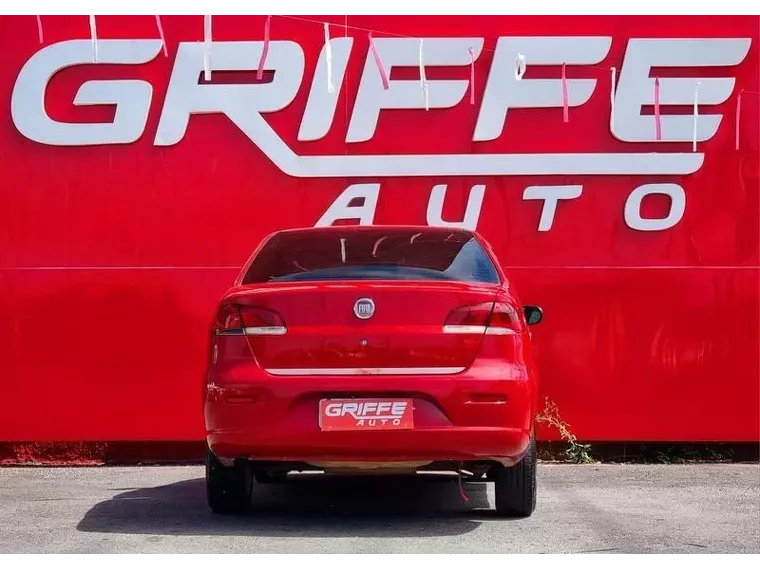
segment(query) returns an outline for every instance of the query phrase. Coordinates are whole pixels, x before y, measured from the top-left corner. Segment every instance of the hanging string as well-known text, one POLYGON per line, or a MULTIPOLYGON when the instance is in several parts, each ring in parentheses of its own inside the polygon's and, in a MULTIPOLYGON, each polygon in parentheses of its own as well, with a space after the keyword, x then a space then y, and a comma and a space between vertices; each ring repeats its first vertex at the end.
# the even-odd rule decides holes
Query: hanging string
POLYGON ((740 90, 738 93, 736 102, 735 123, 735 150, 739 151, 740 147, 740 122, 741 106, 741 102, 743 90, 740 90))
POLYGON ((97 64, 99 59, 98 55, 97 32, 96 21, 94 15, 89 15, 89 24, 91 36, 93 56, 93 62, 97 64))
MULTIPOLYGON (((389 31, 369 28, 358 26, 348 25, 347 22, 343 24, 337 24, 344 28, 346 34, 350 30, 391 37, 409 39, 419 39, 418 36, 409 36, 389 31)), ((323 25, 323 21, 305 17, 286 15, 278 15, 275 17, 298 21, 323 25)), ((583 64, 584 69, 610 70, 610 66, 583 64)), ((495 53, 496 50, 483 46, 481 51, 486 52, 495 53)))
POLYGON ((37 27, 39 42, 40 44, 44 43, 43 40, 43 30, 41 16, 37 14, 36 19, 37 27))
POLYGON ((383 87, 384 91, 389 89, 389 82, 388 77, 383 67, 382 62, 374 44, 372 36, 372 32, 368 32, 368 37, 370 50, 374 58, 377 67, 380 74, 383 87))
POLYGON ((563 122, 568 124, 569 120, 569 101, 568 88, 566 74, 566 65, 564 62, 562 65, 561 78, 562 95, 563 113, 563 122))
POLYGON ((157 28, 160 38, 162 45, 163 52, 165 57, 168 57, 168 50, 162 25, 161 18, 159 15, 156 15, 155 18, 157 28))
POLYGON ((333 93, 335 89, 332 80, 332 57, 330 39, 329 27, 328 23, 324 23, 324 34, 325 48, 326 60, 327 82, 327 89, 329 93, 333 93))
POLYGON ((610 94, 611 113, 610 116, 610 125, 611 131, 614 135, 615 101, 616 75, 616 67, 612 66, 610 70, 611 71, 610 94))
POLYGON ((470 64, 470 105, 475 105, 475 62, 474 49, 471 45, 468 49, 468 52, 470 56, 471 63, 470 64))
MULTIPOLYGON (((347 16, 342 25, 347 38, 349 29, 367 32, 371 51, 381 77, 384 90, 389 90, 388 77, 373 41, 373 33, 399 38, 418 39, 413 37, 386 31, 348 25, 347 16)), ((324 25, 325 33, 328 74, 328 88, 332 93, 331 62, 331 54, 328 24, 322 21, 295 16, 281 15, 277 17, 324 25)), ((615 97, 617 68, 598 65, 583 65, 584 69, 609 69, 611 74, 610 93, 610 102, 611 114, 610 125, 614 134, 615 112, 615 97)), ((738 92, 735 119, 735 149, 740 149, 741 98, 747 95, 760 95, 760 92, 742 89, 738 92)), ((662 131, 660 107, 660 86, 659 78, 655 78, 655 138, 662 141, 662 131)), ((569 97, 565 63, 562 63, 562 90, 563 122, 569 122, 569 97)), ((697 82, 694 98, 692 147, 695 153, 697 149, 699 110, 698 90, 701 83, 697 82)), ((269 29, 271 16, 267 16, 265 28, 265 41, 256 78, 261 79, 269 45, 269 29)), ((473 47, 467 47, 470 58, 470 104, 475 105, 475 75, 474 70, 475 56, 473 47)), ((520 80, 526 71, 525 57, 518 52, 515 69, 515 79, 520 80)), ((90 25, 93 44, 93 60, 98 61, 97 33, 94 16, 90 16, 90 25)), ((422 57, 422 41, 420 40, 420 58, 421 78, 426 97, 426 108, 428 108, 427 99, 426 76, 423 80, 424 64, 422 57)), ((167 48, 159 16, 155 16, 165 54, 168 55, 167 48)), ((39 41, 43 43, 43 34, 41 17, 37 16, 39 41)), ((497 50, 483 47, 482 51, 493 53, 497 50)), ((208 16, 209 40, 210 44, 210 16, 208 16)))
POLYGON ((460 462, 460 467, 458 470, 458 488, 459 494, 462 499, 466 504, 470 504, 470 499, 467 495, 465 491, 463 482, 462 477, 462 468, 463 466, 460 462))
POLYGON ((526 71, 526 60, 523 54, 518 53, 516 58, 515 65, 515 78, 517 81, 521 81, 526 71))
POLYGON ((424 64, 423 47, 423 39, 419 39, 419 60, 420 80, 424 98, 425 110, 428 111, 429 109, 428 82, 427 82, 424 64))
MULTIPOLYGON (((381 76, 384 90, 389 90, 389 81, 372 38, 373 32, 393 37, 413 39, 413 37, 386 31, 372 29, 356 26, 349 26, 346 19, 343 25, 346 35, 349 29, 368 32, 370 48, 381 76)), ((325 31, 328 83, 328 90, 333 93, 331 62, 331 47, 329 41, 329 28, 327 23, 309 18, 282 15, 277 17, 322 24, 325 31)), ((204 76, 207 81, 211 79, 210 58, 211 30, 211 16, 204 16, 204 76)), ((611 109, 611 127, 614 133, 616 73, 618 68, 596 65, 583 65, 587 69, 609 69, 611 73, 610 99, 611 109)), ((741 89, 737 95, 735 119, 735 149, 739 151, 741 139, 740 132, 742 95, 756 94, 760 93, 741 89)), ((701 83, 697 82, 694 95, 692 148, 695 153, 697 149, 697 142, 699 111, 699 103, 698 94, 701 83)), ((655 78, 655 133, 657 141, 662 139, 660 105, 660 92, 659 78, 655 78)), ((562 88, 563 122, 569 122, 569 97, 565 63, 562 63, 562 88)), ((270 40, 269 35, 271 16, 267 16, 265 27, 265 38, 257 75, 258 80, 263 79, 263 68, 267 57, 270 40)), ((89 20, 94 64, 99 62, 98 43, 96 17, 90 14, 89 20)), ((475 57, 473 47, 467 47, 470 58, 470 104, 475 105, 475 76, 474 69, 475 57)), ((420 42, 420 59, 421 79, 426 100, 426 109, 429 108, 427 82, 424 71, 422 39, 420 42)), ((516 80, 521 80, 526 68, 524 55, 518 53, 516 61, 515 76, 516 80)), ((168 58, 168 48, 160 16, 155 16, 156 24, 161 41, 164 54, 168 58)), ((37 15, 36 19, 39 43, 44 43, 44 38, 41 16, 37 15)), ((495 53, 496 50, 483 47, 483 51, 495 53)))
POLYGON ((271 15, 268 15, 265 22, 264 37, 264 43, 257 71, 257 80, 260 81, 263 79, 264 68, 268 54, 270 43, 270 31, 271 15))
POLYGON ((693 132, 693 152, 697 152, 697 137, 698 115, 698 93, 701 82, 698 81, 695 89, 694 98, 694 109, 693 132))
POLYGON ((204 15, 204 40, 203 53, 204 75, 204 80, 208 82, 211 80, 211 74, 210 57, 212 38, 212 15, 204 15))
MULTIPOLYGON (((370 42, 370 49, 380 72, 384 89, 389 88, 387 75, 372 40, 373 33, 391 37, 410 39, 419 39, 412 36, 404 35, 389 31, 349 25, 347 17, 341 25, 347 37, 348 30, 367 32, 370 42)), ((583 69, 609 70, 611 74, 610 99, 611 109, 611 127, 614 132, 615 98, 617 67, 600 65, 590 65, 584 64, 583 69)), ((569 100, 566 73, 566 64, 562 64, 563 121, 569 123, 569 100)), ((475 105, 474 49, 468 46, 468 52, 470 56, 470 104, 475 105)), ((655 103, 655 110, 656 138, 661 141, 661 116, 659 106, 659 79, 655 77, 657 105, 655 103)), ((276 17, 317 24, 326 25, 323 21, 298 16, 280 15, 276 17)), ((698 94, 695 90, 694 123, 693 147, 696 148, 696 127, 698 120, 698 94)), ((741 94, 745 95, 752 94, 760 94, 760 92, 742 90, 741 94)), ((495 53, 496 49, 491 49, 484 46, 481 51, 495 53)), ((516 76, 521 72, 518 64, 515 71, 516 76)), ((737 132, 740 118, 737 116, 737 132)), ((740 97, 737 101, 737 105, 741 106, 740 97)), ((520 60, 520 53, 517 58, 520 60)), ((265 29, 266 34, 269 29, 265 29)))
POLYGON ((654 85, 654 108, 655 130, 655 139, 658 141, 662 140, 661 124, 660 101, 660 85, 659 78, 655 76, 654 85))

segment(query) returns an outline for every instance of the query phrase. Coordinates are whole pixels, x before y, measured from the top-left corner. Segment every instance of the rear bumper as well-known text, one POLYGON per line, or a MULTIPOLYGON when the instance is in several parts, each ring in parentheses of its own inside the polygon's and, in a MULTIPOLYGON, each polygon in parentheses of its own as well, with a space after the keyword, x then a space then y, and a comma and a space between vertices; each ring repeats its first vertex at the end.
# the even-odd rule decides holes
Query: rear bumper
POLYGON ((527 449, 536 409, 536 390, 534 381, 523 368, 492 362, 482 362, 462 373, 446 376, 297 376, 281 377, 269 375, 252 364, 219 370, 212 369, 206 391, 204 408, 208 442, 212 452, 223 459, 246 458, 263 461, 305 462, 310 464, 503 460, 519 460, 527 449), (368 431, 320 431, 318 412, 320 398, 387 397, 410 398, 414 400, 414 428, 410 430, 368 431))
POLYGON ((302 462, 317 465, 328 463, 381 463, 490 460, 519 460, 528 447, 530 431, 526 429, 512 428, 449 427, 417 429, 408 431, 314 432, 307 434, 288 434, 275 431, 265 432, 255 429, 240 431, 217 430, 209 433, 207 439, 213 453, 223 458, 248 458, 265 461, 302 462))

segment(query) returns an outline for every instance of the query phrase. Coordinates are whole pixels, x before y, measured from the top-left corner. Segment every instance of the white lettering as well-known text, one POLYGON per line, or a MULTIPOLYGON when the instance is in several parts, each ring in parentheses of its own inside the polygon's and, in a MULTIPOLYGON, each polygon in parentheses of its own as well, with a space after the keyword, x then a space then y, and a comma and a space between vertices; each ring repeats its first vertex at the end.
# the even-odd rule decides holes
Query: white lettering
MULTIPOLYGON (((674 226, 680 221, 684 214, 686 203, 685 193, 680 185, 666 183, 641 185, 632 192, 625 203, 624 214, 626 224, 633 229, 644 231, 660 231, 674 226), (671 209, 665 218, 652 219, 642 218, 640 211, 641 203, 646 196, 653 194, 668 195, 671 199, 671 209)), ((371 225, 374 221, 374 214, 379 196, 380 184, 357 184, 348 187, 330 206, 317 223, 316 227, 328 226, 338 220, 359 220, 361 225, 371 225), (363 203, 356 204, 361 199, 363 203)), ((476 231, 485 192, 485 185, 475 185, 470 191, 463 222, 447 222, 442 220, 442 211, 447 185, 439 184, 433 188, 427 210, 427 222, 429 226, 450 227, 459 227, 476 231)), ((571 200, 580 197, 584 188, 580 185, 563 185, 559 186, 528 186, 523 193, 523 200, 543 200, 538 226, 538 232, 547 232, 551 230, 560 200, 571 200)), ((359 404, 358 409, 359 415, 376 411, 379 416, 390 408, 387 402, 359 404)), ((397 409, 395 402, 391 412, 396 415, 397 409)))
POLYGON ((341 193, 317 222, 314 227, 331 226, 336 220, 352 220, 359 219, 361 225, 372 225, 379 194, 380 184, 355 184, 349 186, 341 193), (353 201, 363 199, 362 205, 352 205, 353 201))
MULTIPOLYGON (((654 115, 641 115, 641 105, 654 105, 654 77, 651 71, 652 67, 709 67, 738 65, 746 56, 751 42, 750 38, 738 39, 631 39, 628 43, 615 97, 614 122, 611 117, 610 127, 616 139, 627 142, 656 142, 654 115)), ((716 78, 660 77, 660 105, 692 105, 697 82, 701 83, 699 89, 699 105, 713 105, 723 103, 732 94, 735 78, 716 78)), ((661 114, 662 142, 680 142, 691 141, 693 137, 693 115, 661 114)), ((715 135, 722 119, 722 114, 704 114, 700 113, 697 134, 697 141, 706 141, 715 135)))
POLYGON ((561 199, 565 200, 578 198, 582 192, 582 185, 568 185, 566 186, 530 186, 525 189, 523 195, 523 200, 544 200, 538 227, 538 231, 542 232, 549 231, 552 226, 558 202, 561 199))
MULTIPOLYGON (((421 109, 425 107, 424 97, 418 79, 400 80, 391 80, 389 89, 384 91, 380 74, 372 54, 368 51, 363 72, 345 142, 360 142, 370 140, 374 134, 381 109, 421 109)), ((480 54, 484 38, 463 38, 424 38, 426 68, 438 66, 461 66, 471 64, 468 47, 472 47, 476 59, 480 54)), ((419 40, 415 38, 375 38, 373 42, 389 76, 394 67, 417 67, 419 63, 419 40)), ((461 101, 468 89, 468 80, 428 80, 429 109, 451 108, 461 101)))
MULTIPOLYGON (((419 154, 296 154, 261 115, 286 108, 294 99, 303 77, 304 57, 301 47, 293 41, 272 41, 266 64, 275 72, 272 82, 248 84, 197 84, 203 67, 203 44, 185 41, 179 47, 153 144, 160 146, 177 144, 185 135, 192 113, 218 113, 226 115, 284 174, 300 178, 472 176, 688 175, 700 169, 705 155, 695 152, 652 152, 499 153, 419 154)), ((47 46, 31 57, 19 73, 11 98, 11 118, 21 134, 31 140, 52 145, 124 144, 137 140, 144 131, 153 90, 147 81, 111 79, 85 82, 75 97, 74 105, 114 104, 116 117, 112 123, 68 123, 52 120, 42 105, 49 80, 60 69, 92 62, 90 40, 73 40, 47 46)), ((559 79, 531 79, 531 67, 542 65, 583 65, 601 61, 609 49, 610 37, 500 37, 473 136, 474 140, 491 140, 501 135, 508 108, 553 108, 561 106, 559 79), (529 64, 526 77, 515 81, 513 66, 517 53, 524 53, 529 64)), ((748 38, 694 39, 630 39, 615 98, 614 134, 619 140, 635 142, 654 141, 654 117, 641 114, 641 106, 653 102, 652 67, 731 66, 744 61, 752 41, 748 38)), ((391 89, 383 92, 374 60, 367 58, 347 135, 348 142, 367 140, 373 136, 381 109, 420 109, 425 101, 417 79, 391 81, 391 89)), ((325 69, 324 52, 319 58, 299 132, 299 140, 319 140, 329 131, 335 115, 338 93, 329 94, 323 82, 325 69)), ((429 66, 468 66, 470 44, 479 56, 483 38, 428 38, 425 42, 425 64, 429 66)), ((211 42, 213 70, 255 70, 264 42, 211 42)), ((150 61, 160 52, 160 40, 99 40, 102 63, 138 64, 150 61)), ((419 44, 415 38, 378 38, 377 44, 386 67, 417 66, 419 44)), ((434 80, 429 80, 430 104, 437 109, 458 105, 466 91, 468 80, 434 80)), ((697 78, 662 78, 661 100, 663 105, 692 104, 697 78)), ((705 106, 723 103, 733 90, 734 77, 709 77, 701 79, 699 102, 705 106)), ((692 116, 663 115, 663 141, 690 141, 693 125, 692 116)), ((336 76, 344 80, 351 47, 350 38, 334 38, 333 63, 336 76)), ((594 91, 595 79, 570 79, 569 84, 570 106, 582 105, 594 91)), ((721 114, 700 114, 697 137, 701 142, 713 136, 721 121, 721 114)))
POLYGON ((443 221, 442 216, 444 202, 447 189, 447 184, 438 184, 432 189, 427 210, 427 222, 430 226, 453 227, 462 228, 474 231, 477 227, 485 192, 485 185, 476 185, 472 187, 469 194, 463 221, 459 222, 449 222, 443 221))
POLYGON ((341 416, 342 414, 343 405, 338 403, 333 403, 335 404, 330 404, 326 406, 325 411, 324 410, 326 416, 334 417, 341 416))
POLYGON ((635 189, 626 200, 624 211, 625 222, 630 228, 641 231, 659 231, 673 227, 680 221, 684 214, 686 203, 686 198, 683 188, 676 184, 646 184, 635 189), (643 198, 653 194, 660 194, 669 196, 671 200, 671 208, 666 218, 658 219, 645 219, 641 217, 640 208, 643 198))
POLYGON ((331 94, 326 88, 327 67, 326 60, 326 46, 324 46, 319 57, 298 135, 298 141, 314 141, 322 138, 328 133, 333 122, 337 103, 352 47, 353 38, 335 38, 330 40, 332 56, 332 70, 335 89, 331 94))
MULTIPOLYGON (((200 42, 180 42, 166 96, 155 139, 155 146, 175 145, 185 136, 191 114, 223 113, 270 157, 281 152, 280 146, 284 144, 275 134, 274 140, 268 140, 267 132, 273 133, 260 114, 278 111, 286 107, 293 99, 300 85, 304 68, 304 54, 299 44, 291 41, 277 41, 271 43, 266 62, 267 68, 275 70, 273 82, 260 84, 199 84, 198 79, 204 67, 203 53, 204 45, 200 42)), ((212 42, 211 47, 211 71, 251 71, 257 68, 263 45, 261 41, 244 42, 212 42)))
MULTIPOLYGON (((517 79, 514 72, 516 58, 518 53, 526 54, 530 67, 563 64, 574 65, 595 64, 600 62, 606 57, 611 45, 612 37, 499 37, 473 137, 474 142, 497 139, 502 133, 509 108, 550 108, 563 107, 561 79, 517 79)), ((597 81, 593 79, 567 79, 569 106, 576 107, 586 103, 592 95, 597 81)))
MULTIPOLYGON (((74 99, 74 106, 97 105, 115 105, 114 122, 106 123, 71 123, 56 121, 47 114, 45 107, 45 94, 49 81, 59 71, 74 66, 92 63, 92 44, 90 40, 70 40, 47 46, 31 57, 20 71, 11 96, 11 117, 18 131, 27 138, 43 144, 63 146, 75 146, 131 143, 139 139, 143 132, 147 121, 153 90, 149 82, 138 80, 88 80, 79 88, 74 99)), ((99 60, 101 64, 141 64, 153 60, 161 50, 161 42, 157 40, 98 40, 99 60)))
POLYGON ((368 402, 350 403, 335 403, 329 404, 325 407, 324 414, 330 417, 337 417, 350 416, 357 420, 362 420, 370 415, 374 416, 374 420, 382 421, 382 425, 395 417, 402 416, 407 405, 407 402, 397 402, 393 403, 386 401, 381 402, 369 401, 368 402))

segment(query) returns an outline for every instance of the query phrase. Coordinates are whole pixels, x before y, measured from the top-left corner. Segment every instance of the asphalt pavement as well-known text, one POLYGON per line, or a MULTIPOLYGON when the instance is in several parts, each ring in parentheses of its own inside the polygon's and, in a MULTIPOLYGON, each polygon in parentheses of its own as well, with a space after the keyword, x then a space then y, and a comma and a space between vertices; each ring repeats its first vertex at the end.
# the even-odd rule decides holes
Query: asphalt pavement
POLYGON ((466 483, 469 504, 460 497, 455 477, 433 475, 399 478, 337 478, 300 474, 281 484, 259 485, 256 514, 241 518, 213 516, 205 505, 203 467, 0 468, 0 553, 43 552, 51 553, 190 552, 279 553, 419 553, 577 553, 581 552, 760 553, 760 464, 702 465, 599 465, 579 466, 542 463, 539 468, 538 509, 529 519, 498 519, 492 514, 493 490, 491 483, 466 483))

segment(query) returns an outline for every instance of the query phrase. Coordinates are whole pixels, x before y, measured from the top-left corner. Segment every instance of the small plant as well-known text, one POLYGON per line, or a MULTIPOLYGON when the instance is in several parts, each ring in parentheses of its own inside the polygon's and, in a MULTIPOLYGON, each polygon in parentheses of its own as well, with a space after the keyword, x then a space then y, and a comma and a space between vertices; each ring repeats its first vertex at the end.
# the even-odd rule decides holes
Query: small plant
POLYGON ((557 404, 547 398, 546 397, 544 409, 536 415, 536 423, 544 423, 556 428, 560 435, 561 439, 568 443, 568 447, 565 451, 565 454, 570 461, 579 464, 592 464, 597 462, 590 454, 591 445, 578 443, 575 436, 570 430, 570 426, 561 418, 557 404))

